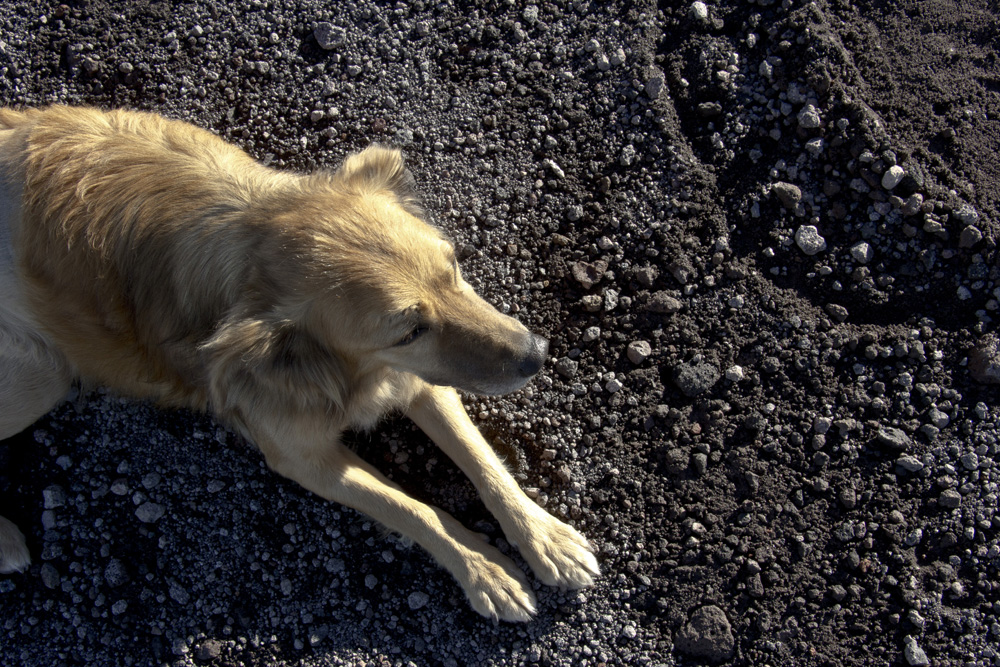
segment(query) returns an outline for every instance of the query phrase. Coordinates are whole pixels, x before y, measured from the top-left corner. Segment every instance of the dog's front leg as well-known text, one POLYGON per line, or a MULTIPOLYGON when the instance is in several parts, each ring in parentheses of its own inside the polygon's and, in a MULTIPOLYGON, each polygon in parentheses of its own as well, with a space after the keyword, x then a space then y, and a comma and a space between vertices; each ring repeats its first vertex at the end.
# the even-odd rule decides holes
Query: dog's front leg
POLYGON ((474 609, 484 616, 508 621, 527 621, 535 612, 536 601, 523 573, 506 557, 447 513, 413 499, 353 452, 330 437, 310 437, 309 428, 282 428, 280 433, 247 425, 251 435, 263 452, 270 467, 278 473, 295 481, 319 496, 358 510, 422 546, 459 581, 474 609))
POLYGON ((588 542, 578 531, 549 514, 525 495, 502 462, 469 418, 456 391, 451 388, 428 385, 407 410, 407 414, 463 471, 475 485, 487 507, 499 521, 508 540, 516 545, 537 576, 546 584, 573 589, 592 585, 594 576, 599 575, 599 567, 588 542))

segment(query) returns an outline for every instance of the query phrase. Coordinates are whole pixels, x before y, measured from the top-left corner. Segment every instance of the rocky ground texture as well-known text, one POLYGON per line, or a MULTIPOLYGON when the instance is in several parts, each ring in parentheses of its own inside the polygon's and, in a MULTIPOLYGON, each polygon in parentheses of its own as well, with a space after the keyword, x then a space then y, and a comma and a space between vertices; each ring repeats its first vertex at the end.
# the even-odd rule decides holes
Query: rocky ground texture
MULTIPOLYGON (((0 5, 0 102, 13 106, 68 102, 153 110, 205 126, 278 168, 335 167, 346 154, 377 140, 403 148, 434 220, 456 240, 467 276, 489 300, 552 339, 552 361, 530 388, 508 398, 467 398, 470 412, 539 503, 590 536, 604 571, 598 586, 575 595, 538 586, 539 616, 531 624, 493 626, 471 612, 454 582, 421 551, 388 536, 361 514, 322 502, 265 470, 261 456, 210 419, 86 391, 1 448, 4 510, 27 532, 35 561, 25 575, 0 577, 0 663, 7 665, 693 665, 1000 665, 1000 470, 1000 372, 998 235, 1000 231, 1000 17, 986 0, 627 2, 577 0, 445 2, 82 2, 65 5, 22 1, 0 5)), ((465 478, 405 420, 396 419, 351 443, 412 493, 451 512, 511 552, 465 478)))

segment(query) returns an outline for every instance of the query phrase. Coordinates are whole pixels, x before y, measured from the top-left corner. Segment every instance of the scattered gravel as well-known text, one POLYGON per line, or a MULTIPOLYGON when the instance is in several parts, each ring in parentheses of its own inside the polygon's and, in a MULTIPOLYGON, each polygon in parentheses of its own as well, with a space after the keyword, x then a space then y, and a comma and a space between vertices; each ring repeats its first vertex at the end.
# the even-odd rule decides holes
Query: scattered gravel
MULTIPOLYGON (((432 219, 455 241, 465 277, 490 301, 551 340, 551 363, 526 390, 509 397, 466 397, 470 413, 534 500, 590 537, 604 573, 594 588, 577 594, 549 588, 527 575, 538 596, 539 618, 531 624, 494 626, 471 614, 458 586, 422 551, 397 540, 359 513, 326 503, 266 470, 259 455, 212 419, 87 391, 0 448, 4 511, 27 535, 34 562, 25 574, 0 577, 0 664, 231 665, 671 665, 718 661, 741 665, 1000 665, 1000 523, 996 461, 1000 455, 1000 261, 1000 197, 995 50, 1000 21, 988 2, 887 4, 778 1, 469 3, 275 2, 236 0, 230 3, 5 3, 0 9, 0 96, 11 106, 66 102, 147 109, 198 123, 278 169, 335 168, 346 155, 375 141, 402 147, 432 219)), ((403 419, 391 419, 369 434, 349 435, 348 444, 410 492, 448 511, 523 565, 460 471, 403 419)))

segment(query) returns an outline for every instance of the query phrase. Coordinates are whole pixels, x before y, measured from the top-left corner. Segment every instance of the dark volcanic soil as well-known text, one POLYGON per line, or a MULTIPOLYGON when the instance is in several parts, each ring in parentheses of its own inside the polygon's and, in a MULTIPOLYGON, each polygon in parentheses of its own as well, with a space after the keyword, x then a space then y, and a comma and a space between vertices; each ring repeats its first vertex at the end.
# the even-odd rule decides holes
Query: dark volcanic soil
MULTIPOLYGON (((502 399, 468 398, 469 410, 541 504, 585 532, 598 550, 604 576, 594 589, 570 595, 539 586, 540 615, 532 624, 493 626, 471 612, 455 583, 420 550, 406 546, 354 511, 328 505, 267 471, 259 455, 211 420, 90 392, 65 404, 24 434, 1 444, 3 508, 27 533, 35 561, 26 574, 0 578, 0 664, 591 665, 1000 665, 1000 521, 998 498, 1000 343, 995 335, 1000 285, 996 243, 1000 232, 1000 11, 984 0, 879 2, 773 0, 701 2, 310 2, 6 2, 0 8, 0 102, 13 106, 65 102, 155 110, 208 128, 275 166, 300 170, 335 166, 348 153, 376 140, 402 146, 434 220, 456 239, 468 278, 487 298, 551 339, 553 360, 528 390, 502 399)), ((351 442, 414 495, 443 507, 511 553, 468 482, 404 419, 351 442)))

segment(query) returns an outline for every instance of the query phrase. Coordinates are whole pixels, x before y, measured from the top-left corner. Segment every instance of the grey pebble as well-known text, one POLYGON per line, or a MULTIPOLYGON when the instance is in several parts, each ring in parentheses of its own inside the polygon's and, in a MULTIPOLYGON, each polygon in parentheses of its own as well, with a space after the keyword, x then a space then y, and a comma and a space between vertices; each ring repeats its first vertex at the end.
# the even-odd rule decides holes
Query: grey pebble
POLYGON ((43 585, 50 589, 54 589, 58 587, 60 582, 60 576, 57 569, 50 563, 44 563, 41 568, 40 574, 43 585))
POLYGON ((810 104, 806 104, 797 116, 798 126, 804 129, 815 129, 822 126, 822 119, 818 111, 814 105, 810 104))
POLYGON ((646 341, 640 340, 629 343, 627 350, 627 355, 629 359, 633 364, 638 365, 642 364, 651 354, 652 350, 650 344, 646 341))
POLYGON ((926 667, 931 664, 925 652, 919 646, 916 640, 911 636, 904 637, 904 656, 908 664, 912 667, 926 667))
POLYGON ((732 658, 735 644, 731 626, 724 611, 716 605, 708 605, 697 609, 677 634, 676 645, 678 650, 695 658, 701 658, 714 662, 721 662, 732 658))
POLYGON ((575 376, 579 367, 579 362, 568 357, 564 357, 555 362, 555 370, 561 375, 566 378, 571 378, 575 376))
POLYGON ((43 490, 43 501, 45 509, 53 509, 61 507, 65 504, 66 498, 65 493, 61 487, 56 485, 53 485, 43 490))
POLYGON ((144 523, 153 523, 159 520, 165 513, 165 506, 151 502, 145 502, 135 510, 135 516, 144 523))
POLYGON ((607 262, 600 260, 591 263, 587 262, 575 262, 571 268, 571 272, 573 276, 585 289, 589 289, 601 280, 608 267, 607 262))
POLYGON ((827 248, 827 244, 825 240, 819 233, 818 229, 813 225, 802 225, 796 230, 794 238, 796 243, 803 253, 809 256, 815 255, 823 251, 827 248))
POLYGON ((956 491, 952 489, 947 489, 940 494, 938 502, 941 506, 949 509, 953 509, 960 506, 962 501, 961 495, 956 491))
POLYGON ((711 388, 721 377, 720 371, 712 364, 698 357, 688 362, 680 364, 675 368, 675 382, 678 387, 686 396, 691 397, 698 395, 711 388))
POLYGON ((772 191, 784 207, 793 210, 802 198, 802 193, 800 188, 793 184, 785 182, 777 182, 772 187, 772 191))
POLYGON ((344 29, 327 22, 321 22, 315 28, 313 34, 316 39, 319 46, 325 50, 332 50, 342 45, 346 39, 346 32, 344 29))
POLYGON ((875 439, 877 443, 890 449, 899 450, 908 450, 912 445, 912 440, 907 434, 898 428, 890 427, 883 427, 878 432, 875 439))
POLYGON ((983 337, 976 342, 969 354, 968 369, 972 378, 978 382, 986 384, 1000 384, 1000 338, 993 333, 983 337))
POLYGON ((892 190, 902 181, 905 175, 903 168, 897 165, 893 165, 886 170, 883 175, 881 181, 882 187, 886 190, 892 190))
POLYGON ((959 239, 959 247, 965 249, 971 248, 981 241, 983 237, 982 232, 976 227, 972 225, 968 225, 961 231, 959 239))
POLYGON ((123 562, 117 559, 111 559, 105 568, 104 575, 104 579, 111 588, 116 588, 128 582, 130 577, 126 568, 123 562))
POLYGON ((921 461, 914 457, 909 455, 900 456, 896 461, 896 465, 906 471, 911 473, 918 472, 924 468, 924 465, 921 461))
POLYGON ((681 310, 683 305, 679 300, 669 295, 667 292, 661 291, 652 294, 649 302, 646 308, 651 312, 659 314, 670 314, 675 313, 681 310))

